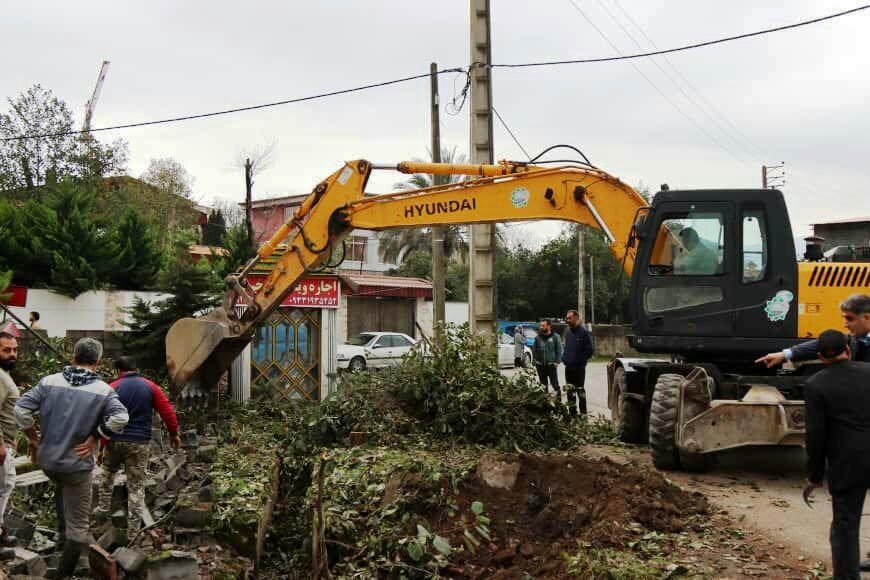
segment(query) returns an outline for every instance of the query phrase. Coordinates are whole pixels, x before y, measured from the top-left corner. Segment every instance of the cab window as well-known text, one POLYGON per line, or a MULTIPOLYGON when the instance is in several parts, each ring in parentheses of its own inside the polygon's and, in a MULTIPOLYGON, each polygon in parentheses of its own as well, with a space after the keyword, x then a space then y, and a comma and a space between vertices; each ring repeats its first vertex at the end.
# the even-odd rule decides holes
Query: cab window
POLYGON ((765 217, 762 209, 744 209, 742 219, 742 283, 752 283, 760 281, 765 277, 768 260, 768 245, 767 241, 765 217))
POLYGON ((670 216, 662 221, 656 236, 649 267, 650 274, 656 276, 711 276, 723 273, 724 255, 724 215, 720 212, 690 212, 685 214, 670 216))

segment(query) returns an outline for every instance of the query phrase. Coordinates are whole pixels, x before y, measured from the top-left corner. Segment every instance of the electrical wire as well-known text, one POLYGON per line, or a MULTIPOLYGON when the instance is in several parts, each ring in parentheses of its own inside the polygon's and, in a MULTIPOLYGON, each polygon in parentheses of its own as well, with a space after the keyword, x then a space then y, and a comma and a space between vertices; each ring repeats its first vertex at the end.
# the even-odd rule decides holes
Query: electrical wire
MULTIPOLYGON (((870 3, 851 9, 785 25, 667 49, 607 57, 557 60, 520 63, 501 63, 486 65, 474 62, 469 68, 457 67, 440 70, 435 74, 458 73, 469 75, 468 69, 478 66, 487 66, 491 68, 524 68, 609 62, 637 59, 686 51, 798 28, 846 16, 870 9, 870 3)), ((156 120, 128 123, 90 129, 36 134, 29 134, 0 138, 0 142, 41 138, 57 137, 141 127, 187 121, 310 101, 388 86, 431 77, 430 72, 385 81, 295 98, 254 105, 196 114, 178 116, 156 120)), ((454 114, 460 110, 467 94, 466 88, 462 92, 462 101, 454 114)))
MULTIPOLYGON (((686 113, 680 105, 669 96, 639 67, 633 61, 629 61, 629 65, 672 107, 687 121, 702 133, 715 144, 738 162, 745 163, 745 160, 742 159, 710 132, 693 117, 686 113)), ((575 0, 566 0, 605 41, 611 48, 619 54, 623 54, 617 46, 591 19, 575 0)))
POLYGON ((492 110, 503 127, 510 136, 514 142, 528 159, 530 161, 532 160, 530 155, 519 141, 511 129, 503 118, 493 105, 492 110))
POLYGON ((653 56, 676 53, 759 36, 797 28, 822 22, 853 14, 870 8, 870 3, 847 10, 808 20, 801 21, 786 25, 764 29, 753 32, 725 37, 709 41, 699 42, 674 48, 608 57, 546 61, 509 64, 494 64, 489 66, 495 68, 522 68, 552 66, 572 64, 582 64, 608 62, 637 59, 653 56))
MULTIPOLYGON (((566 162, 565 160, 540 161, 540 158, 547 153, 556 149, 565 148, 573 151, 582 157, 583 163, 591 167, 595 167, 589 160, 587 156, 578 148, 574 146, 566 144, 557 144, 547 148, 530 160, 531 163, 566 162)), ((569 162, 578 162, 576 161, 566 161, 569 162)))

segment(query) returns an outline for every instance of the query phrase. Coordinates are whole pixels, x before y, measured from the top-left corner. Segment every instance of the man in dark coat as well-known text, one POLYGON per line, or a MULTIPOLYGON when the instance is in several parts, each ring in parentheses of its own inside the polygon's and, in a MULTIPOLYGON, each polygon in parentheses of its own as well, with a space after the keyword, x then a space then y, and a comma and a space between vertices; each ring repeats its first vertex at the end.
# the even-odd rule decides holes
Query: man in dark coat
POLYGON ((567 312, 566 317, 568 328, 565 335, 562 361, 565 365, 565 371, 566 385, 572 385, 566 388, 568 399, 569 413, 576 414, 579 407, 579 413, 585 415, 587 411, 585 384, 586 366, 588 361, 594 353, 594 347, 591 335, 587 329, 582 325, 578 311, 572 309, 567 312))
POLYGON ((870 485, 870 364, 852 360, 848 338, 836 330, 826 330, 817 341, 818 357, 826 366, 808 379, 805 388, 806 420, 806 442, 808 481, 803 495, 807 501, 814 488, 822 485, 825 478, 832 498, 833 516, 830 532, 834 579, 860 579, 860 525, 865 497, 870 485))

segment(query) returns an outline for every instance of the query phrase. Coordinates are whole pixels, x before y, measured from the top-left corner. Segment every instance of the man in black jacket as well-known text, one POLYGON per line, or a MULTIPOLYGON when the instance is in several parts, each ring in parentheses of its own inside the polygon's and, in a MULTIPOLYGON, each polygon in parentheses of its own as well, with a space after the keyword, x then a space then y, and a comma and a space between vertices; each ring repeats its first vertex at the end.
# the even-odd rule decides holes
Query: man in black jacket
MULTIPOLYGON (((848 298, 840 305, 845 326, 851 335, 850 348, 852 359, 865 362, 870 362, 870 296, 863 294, 857 294, 848 298)), ((805 361, 814 360, 817 355, 817 340, 812 340, 795 345, 780 352, 767 354, 754 362, 763 363, 769 368, 775 367, 788 360, 795 361, 805 361)))
POLYGON ((578 311, 572 309, 567 312, 566 317, 568 328, 565 335, 562 361, 565 365, 565 371, 566 385, 570 385, 574 388, 566 387, 569 410, 571 414, 577 413, 578 406, 580 414, 585 415, 587 411, 585 384, 586 366, 588 361, 594 353, 594 347, 590 332, 581 323, 578 311))
POLYGON ((827 479, 829 491, 832 497, 833 517, 830 532, 834 579, 860 579, 860 542, 859 531, 865 497, 870 485, 870 364, 850 360, 852 356, 847 338, 837 330, 826 330, 817 341, 818 357, 827 366, 806 380, 805 393, 806 415, 806 442, 808 481, 804 494, 805 499, 827 479))

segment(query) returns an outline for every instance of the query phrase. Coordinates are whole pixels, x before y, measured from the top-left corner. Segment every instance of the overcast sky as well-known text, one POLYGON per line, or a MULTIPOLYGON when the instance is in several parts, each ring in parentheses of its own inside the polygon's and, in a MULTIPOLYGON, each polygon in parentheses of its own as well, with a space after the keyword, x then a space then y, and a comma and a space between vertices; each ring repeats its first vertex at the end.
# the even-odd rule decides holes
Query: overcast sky
MULTIPOLYGON (((867 110, 870 11, 813 26, 671 55, 668 60, 644 61, 494 71, 494 103, 531 155, 556 142, 578 145, 598 166, 634 185, 641 181, 653 188, 759 187, 761 165, 786 161, 786 194, 796 235, 808 232, 807 224, 824 219, 870 214, 870 198, 867 194, 870 117, 867 110)), ((210 111, 302 96, 425 72, 433 60, 442 68, 468 65, 469 10, 467 1, 370 0, 305 2, 227 1, 25 2, 4 0, 2 14, 0 96, 12 96, 38 82, 69 103, 80 119, 103 59, 112 62, 93 121, 95 127, 210 111)), ((349 158, 388 162, 425 155, 429 137, 428 80, 317 101, 176 124, 111 132, 130 142, 130 174, 139 176, 152 157, 176 157, 196 179, 194 188, 197 198, 243 199, 242 175, 232 164, 241 151, 276 142, 273 166, 254 184, 258 198, 306 191, 349 158)), ((660 49, 789 23, 857 6, 856 0, 727 1, 669 0, 492 0, 493 62, 500 63, 605 56, 638 50, 611 14, 646 48, 650 46, 629 16, 660 49), (609 38, 609 44, 583 16, 581 11, 609 38)), ((442 112, 442 142, 467 150, 469 121, 465 111, 455 117, 442 112)), ((523 153, 496 122, 495 143, 497 158, 523 159, 523 153)), ((450 74, 441 78, 442 102, 446 103, 464 82, 450 74)), ((527 226, 512 231, 540 239, 552 234, 555 226, 527 226)), ((387 174, 371 180, 369 190, 388 191, 400 175, 387 174)))

